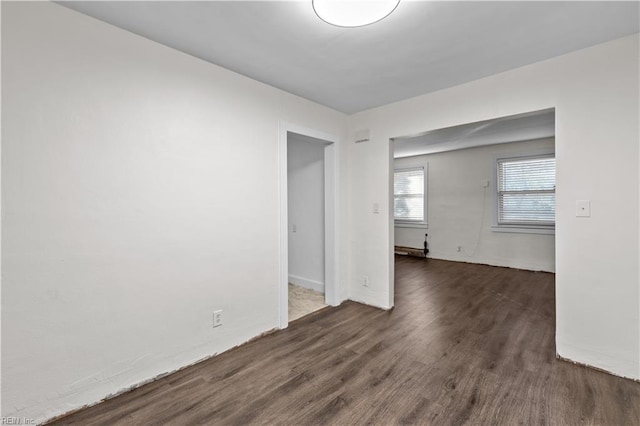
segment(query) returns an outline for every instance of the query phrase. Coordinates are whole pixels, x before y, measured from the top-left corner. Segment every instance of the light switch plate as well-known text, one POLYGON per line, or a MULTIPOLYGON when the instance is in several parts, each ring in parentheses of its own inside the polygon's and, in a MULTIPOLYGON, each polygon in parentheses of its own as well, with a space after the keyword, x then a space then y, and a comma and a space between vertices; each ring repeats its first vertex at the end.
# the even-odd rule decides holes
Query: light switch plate
POLYGON ((590 205, 590 200, 577 200, 576 203, 576 217, 589 217, 591 216, 590 205))
POLYGON ((372 208, 372 212, 375 214, 379 214, 379 204, 377 203, 373 203, 372 208))

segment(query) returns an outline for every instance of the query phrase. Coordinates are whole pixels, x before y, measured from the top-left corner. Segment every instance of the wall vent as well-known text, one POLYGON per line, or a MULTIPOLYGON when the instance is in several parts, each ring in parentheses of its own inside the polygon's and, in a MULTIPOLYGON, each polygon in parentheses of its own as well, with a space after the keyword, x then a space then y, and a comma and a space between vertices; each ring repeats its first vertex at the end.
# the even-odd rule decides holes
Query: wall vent
POLYGON ((366 142, 370 140, 370 130, 368 129, 362 129, 364 130, 359 130, 355 132, 355 143, 359 143, 366 142))

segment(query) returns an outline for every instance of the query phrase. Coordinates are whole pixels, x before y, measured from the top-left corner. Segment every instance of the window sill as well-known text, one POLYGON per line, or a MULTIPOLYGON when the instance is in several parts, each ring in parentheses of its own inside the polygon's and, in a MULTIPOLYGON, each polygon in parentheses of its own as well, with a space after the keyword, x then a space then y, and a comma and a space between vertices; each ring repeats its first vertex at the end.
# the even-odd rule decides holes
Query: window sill
POLYGON ((526 226, 507 226, 503 225, 501 226, 495 225, 490 228, 494 232, 513 233, 532 234, 555 235, 555 228, 544 227, 526 226))
POLYGON ((420 222, 416 223, 406 222, 394 222, 394 226, 396 227, 403 228, 416 228, 427 229, 429 224, 420 222))

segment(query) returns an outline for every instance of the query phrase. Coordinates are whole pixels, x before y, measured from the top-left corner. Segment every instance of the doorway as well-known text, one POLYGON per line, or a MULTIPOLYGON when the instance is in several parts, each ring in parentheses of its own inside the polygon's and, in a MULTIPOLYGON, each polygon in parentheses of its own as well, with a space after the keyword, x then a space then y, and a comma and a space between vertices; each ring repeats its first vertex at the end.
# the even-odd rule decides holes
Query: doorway
POLYGON ((281 122, 279 143, 280 201, 280 328, 286 328, 289 322, 323 307, 338 304, 337 277, 337 191, 337 136, 281 122))
POLYGON ((324 225, 325 221, 324 202, 324 150, 326 142, 295 133, 289 131, 287 139, 288 227, 288 320, 293 321, 325 307, 325 258, 324 225))
POLYGON ((394 185, 390 195, 393 205, 394 252, 401 254, 425 257, 425 237, 428 244, 428 257, 451 261, 476 263, 536 271, 555 272, 555 109, 547 109, 424 132, 418 135, 392 139, 394 185))
MULTIPOLYGON (((553 329, 555 323, 553 310, 555 297, 553 285, 556 267, 555 214, 556 196, 555 109, 548 109, 428 131, 414 136, 399 137, 391 140, 391 178, 390 202, 393 207, 391 218, 393 260, 391 266, 394 278, 390 289, 400 303, 410 278, 418 271, 424 280, 410 295, 415 300, 420 293, 428 303, 437 305, 444 302, 434 297, 433 281, 425 277, 437 269, 456 271, 461 276, 452 286, 466 287, 466 292, 492 292, 490 284, 479 284, 482 273, 500 267, 505 269, 529 271, 521 276, 531 277, 530 273, 547 272, 547 285, 534 295, 545 309, 546 327, 553 329), (470 275, 465 277, 461 270, 472 264, 483 266, 469 267, 470 275)), ((502 282, 501 292, 509 291, 513 294, 502 301, 511 301, 529 298, 525 279, 502 282)), ((480 309, 490 311, 487 306, 480 309)))

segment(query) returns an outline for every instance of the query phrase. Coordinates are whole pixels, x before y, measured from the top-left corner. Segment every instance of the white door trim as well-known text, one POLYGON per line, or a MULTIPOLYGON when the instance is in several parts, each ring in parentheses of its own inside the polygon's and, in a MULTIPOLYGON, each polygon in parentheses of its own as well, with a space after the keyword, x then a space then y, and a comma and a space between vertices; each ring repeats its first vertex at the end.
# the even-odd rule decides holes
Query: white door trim
POLYGON ((279 259, 280 269, 279 273, 280 283, 279 297, 280 311, 280 318, 279 325, 282 330, 288 326, 288 198, 287 147, 288 133, 292 132, 317 139, 326 144, 324 152, 325 192, 325 300, 328 305, 336 306, 340 303, 338 286, 339 280, 338 246, 339 242, 338 227, 338 204, 339 162, 338 151, 339 137, 334 135, 282 121, 279 124, 278 160, 279 202, 279 259))

